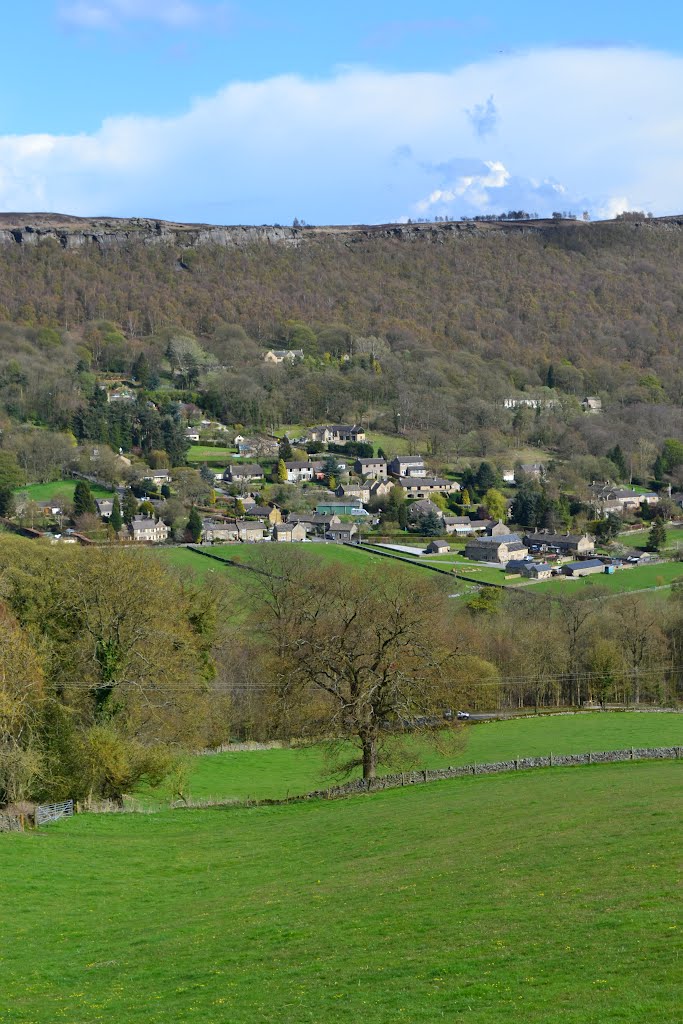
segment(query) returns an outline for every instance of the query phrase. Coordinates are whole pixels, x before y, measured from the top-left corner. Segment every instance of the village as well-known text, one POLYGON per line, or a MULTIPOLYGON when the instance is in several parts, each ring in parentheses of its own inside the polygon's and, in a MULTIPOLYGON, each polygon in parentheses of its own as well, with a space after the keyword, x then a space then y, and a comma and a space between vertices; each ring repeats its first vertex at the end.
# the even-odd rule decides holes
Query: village
MULTIPOLYGON (((540 494, 548 479, 548 464, 541 461, 492 466, 483 461, 476 470, 447 471, 429 454, 395 454, 374 443, 360 424, 322 424, 294 432, 244 434, 203 415, 197 407, 183 406, 189 467, 155 467, 99 446, 84 446, 62 475, 69 485, 55 483, 52 497, 33 499, 30 488, 17 490, 3 520, 4 527, 54 543, 218 546, 248 544, 340 544, 420 561, 484 583, 539 583, 557 577, 578 579, 658 562, 660 545, 630 545, 627 534, 674 526, 683 513, 683 495, 593 481, 581 501, 571 499, 578 512, 560 522, 551 507, 540 521, 524 520, 522 497, 530 487, 540 494)), ((114 391, 108 401, 127 401, 126 391, 114 391)), ((268 354, 273 358, 289 358, 278 350, 268 354)))

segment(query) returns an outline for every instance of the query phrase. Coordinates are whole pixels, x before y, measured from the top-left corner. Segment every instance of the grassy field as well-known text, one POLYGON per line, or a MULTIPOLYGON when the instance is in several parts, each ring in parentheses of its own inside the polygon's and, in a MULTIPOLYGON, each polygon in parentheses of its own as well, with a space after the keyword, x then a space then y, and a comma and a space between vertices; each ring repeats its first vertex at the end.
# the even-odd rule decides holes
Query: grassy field
MULTIPOLYGON (((31 484, 17 489, 15 494, 27 494, 30 500, 37 501, 48 501, 53 500, 72 501, 76 480, 60 481, 42 484, 31 484)), ((90 489, 93 496, 98 498, 111 497, 113 492, 92 483, 90 489)))
POLYGON ((600 766, 458 780, 341 801, 235 811, 180 811, 149 815, 87 815, 43 829, 40 834, 0 837, 4 899, 0 904, 1 1024, 87 1024, 106 1020, 124 1024, 261 1024, 356 1024, 459 1022, 487 1024, 678 1024, 683 1003, 680 918, 676 906, 679 875, 682 765, 672 762, 600 766))
MULTIPOLYGON (((619 535, 618 541, 627 546, 639 550, 645 550, 647 547, 649 530, 641 532, 633 533, 626 532, 619 535)), ((678 544, 683 550, 683 527, 671 527, 666 530, 667 539, 666 541, 665 550, 675 550, 678 544)))
POLYGON ((666 562, 662 564, 638 566, 630 569, 618 570, 613 575, 599 574, 578 579, 558 578, 533 585, 533 592, 570 594, 584 588, 598 586, 614 593, 624 593, 669 585, 675 582, 683 582, 683 562, 666 562))
POLYGON ((229 462, 235 459, 235 449, 230 447, 221 447, 195 444, 190 446, 186 457, 189 464, 200 464, 205 463, 224 467, 229 462))
MULTIPOLYGON (((506 720, 465 726, 451 749, 438 750, 426 741, 415 740, 410 747, 413 767, 432 768, 475 762, 482 763, 519 757, 618 749, 641 746, 683 745, 683 714, 604 713, 583 714, 506 720)), ((300 748, 232 752, 194 758, 190 779, 190 796, 194 799, 247 799, 281 798, 311 791, 333 784, 328 750, 323 744, 300 748)), ((146 806, 169 800, 170 795, 161 792, 142 800, 146 806)))
MULTIPOLYGON (((396 561, 391 563, 389 559, 336 544, 312 543, 304 545, 279 546, 279 550, 303 553, 304 557, 314 558, 325 564, 340 563, 357 567, 361 571, 369 565, 396 564, 410 574, 424 571, 403 562, 396 561)), ((158 555, 169 563, 183 569, 192 569, 203 578, 210 570, 221 571, 221 565, 214 559, 209 559, 186 549, 168 548, 159 550, 158 555)), ((210 549, 211 554, 226 561, 238 561, 245 565, 254 564, 262 555, 262 546, 255 544, 234 544, 236 545, 215 546, 210 549)), ((451 592, 457 588, 455 579, 452 581, 435 573, 430 575, 437 585, 443 585, 451 592)), ((235 575, 235 570, 226 565, 227 571, 235 575)))

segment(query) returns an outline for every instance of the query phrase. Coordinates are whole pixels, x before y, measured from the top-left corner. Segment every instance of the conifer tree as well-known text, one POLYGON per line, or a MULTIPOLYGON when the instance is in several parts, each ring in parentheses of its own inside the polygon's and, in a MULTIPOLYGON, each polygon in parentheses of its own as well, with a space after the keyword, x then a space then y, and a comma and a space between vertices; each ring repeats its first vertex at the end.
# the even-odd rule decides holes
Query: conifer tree
POLYGON ((112 527, 117 534, 121 529, 123 525, 123 520, 120 503, 119 495, 115 494, 112 507, 112 512, 109 521, 112 527))
POLYGON ((74 519, 86 514, 96 514, 96 504, 91 492, 89 484, 86 481, 78 480, 75 487, 73 501, 74 519))

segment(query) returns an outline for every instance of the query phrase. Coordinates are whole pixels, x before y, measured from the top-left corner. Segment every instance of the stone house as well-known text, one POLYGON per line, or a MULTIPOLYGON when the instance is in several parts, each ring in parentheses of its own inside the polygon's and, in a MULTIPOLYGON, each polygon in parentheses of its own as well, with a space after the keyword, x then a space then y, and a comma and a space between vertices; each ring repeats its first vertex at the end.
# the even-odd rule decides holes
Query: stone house
POLYGON ((369 484, 349 484, 339 485, 334 492, 335 496, 339 498, 356 498, 365 503, 370 502, 371 493, 371 489, 369 484))
POLYGON ((287 473, 287 482, 292 483, 306 482, 318 479, 322 479, 324 475, 324 463, 321 461, 287 461, 285 465, 287 473))
POLYGON ((101 518, 107 520, 111 517, 113 510, 113 499, 95 499, 97 511, 101 518))
POLYGON ((499 523, 490 528, 491 532, 488 536, 480 537, 474 537, 467 542, 465 550, 465 556, 473 560, 493 563, 506 564, 512 560, 522 560, 528 553, 528 549, 517 534, 508 532, 506 527, 502 533, 499 528, 505 524, 499 523))
POLYGON ((385 459, 379 458, 358 458, 354 464, 354 472, 358 475, 364 478, 369 478, 378 481, 385 480, 387 476, 387 463, 385 459))
POLYGON ((570 554, 583 555, 593 553, 595 548, 594 539, 588 535, 554 534, 547 531, 539 531, 524 535, 524 542, 530 548, 536 548, 541 551, 553 549, 563 554, 570 554))
POLYGON ((259 506, 255 505, 244 506, 248 515, 261 519, 266 520, 272 525, 283 522, 282 514, 278 506, 259 506))
POLYGON ((422 456, 396 456, 388 465, 388 472, 395 477, 427 477, 427 470, 422 456))
POLYGON ((274 364, 281 364, 285 362, 295 362, 296 360, 305 358, 303 350, 270 350, 263 356, 264 362, 274 364))
POLYGON ((599 397, 593 396, 588 396, 583 399, 581 404, 584 411, 592 414, 596 414, 602 412, 602 401, 599 397))
POLYGON ((428 498, 414 501, 407 506, 407 516, 409 521, 414 522, 432 513, 442 519, 443 517, 443 511, 428 498))
POLYGON ((551 566, 544 562, 538 562, 533 561, 526 562, 522 568, 522 575, 529 579, 542 580, 551 578, 552 574, 552 570, 551 566))
POLYGON ((159 543, 166 541, 170 532, 168 526, 161 520, 157 521, 150 517, 137 515, 133 517, 129 529, 132 539, 136 541, 159 543))
POLYGON ((312 513, 290 513, 287 519, 288 523, 292 524, 301 523, 306 530, 307 534, 324 535, 328 528, 332 526, 336 526, 341 524, 341 519, 336 515, 312 513))
POLYGON ((306 540, 307 536, 307 531, 304 523, 283 523, 281 522, 274 525, 273 538, 276 542, 302 542, 306 540))
POLYGON ((395 485, 395 481, 386 480, 378 480, 372 483, 370 491, 371 491, 371 497, 383 498, 387 496, 395 485))
POLYGON ((354 524, 340 523, 337 525, 333 525, 328 528, 324 536, 326 540, 333 541, 340 543, 345 542, 351 542, 357 536, 358 530, 354 524))
POLYGON ((159 487, 165 484, 170 484, 172 479, 169 471, 165 469, 150 469, 144 471, 143 482, 145 483, 150 482, 159 487))
POLYGON ((400 477, 398 482, 406 493, 406 497, 413 498, 422 498, 427 497, 432 493, 443 493, 448 494, 460 491, 460 485, 455 481, 437 478, 433 478, 413 476, 400 477))
POLYGON ((238 520, 237 523, 239 540, 243 542, 259 542, 264 540, 266 530, 265 523, 260 520, 249 521, 247 520, 238 520))
POLYGON ((257 480, 264 480, 265 476, 264 470, 259 464, 253 463, 244 463, 246 464, 232 465, 227 468, 224 475, 224 479, 232 483, 239 483, 257 480))
POLYGON ((355 442, 362 442, 366 440, 366 436, 364 428, 356 425, 332 424, 334 425, 324 425, 311 428, 307 433, 308 439, 315 442, 344 444, 350 441, 355 442))
POLYGON ((656 505, 659 501, 659 496, 654 492, 639 492, 629 488, 617 486, 607 483, 593 483, 589 488, 592 503, 600 514, 605 516, 610 512, 637 511, 643 503, 648 505, 656 505))
POLYGON ((210 519, 204 519, 202 525, 201 541, 205 543, 232 542, 239 540, 239 531, 236 522, 222 521, 210 519))
POLYGON ((425 553, 430 554, 445 554, 450 552, 450 546, 446 540, 432 540, 425 550, 425 553))

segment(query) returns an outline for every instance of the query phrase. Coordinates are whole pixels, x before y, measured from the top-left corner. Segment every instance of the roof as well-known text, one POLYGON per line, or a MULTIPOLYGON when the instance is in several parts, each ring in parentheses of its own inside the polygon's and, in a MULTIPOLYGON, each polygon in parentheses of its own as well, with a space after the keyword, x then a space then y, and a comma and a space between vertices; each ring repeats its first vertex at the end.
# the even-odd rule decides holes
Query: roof
POLYGON ((356 460, 356 463, 364 466, 369 465, 378 465, 386 464, 386 458, 360 458, 356 460))
POLYGON ((263 475, 265 470, 258 464, 241 464, 239 465, 234 465, 229 467, 229 471, 231 475, 263 475))
POLYGON ((411 464, 424 464, 424 456, 397 456, 391 461, 393 462, 411 464))
POLYGON ((524 536, 533 543, 543 543, 556 545, 569 543, 574 544, 578 543, 581 539, 590 539, 585 535, 555 534, 543 531, 532 533, 528 533, 524 536))
POLYGON ((313 470, 321 470, 324 466, 324 462, 320 461, 302 460, 304 461, 289 461, 285 462, 286 469, 296 469, 309 468, 313 470))
POLYGON ((505 535, 499 535, 476 538, 470 541, 470 544, 494 546, 498 546, 504 544, 511 548, 516 543, 520 548, 524 546, 519 536, 515 534, 507 534, 505 535))
POLYGON ((597 558, 590 559, 568 563, 562 568, 567 569, 578 569, 590 567, 599 567, 604 568, 604 562, 597 558))
POLYGON ((418 488, 428 486, 436 487, 441 485, 446 486, 456 486, 459 490, 459 486, 455 481, 451 481, 440 478, 436 478, 412 476, 400 476, 399 481, 400 485, 404 487, 414 487, 418 488))

